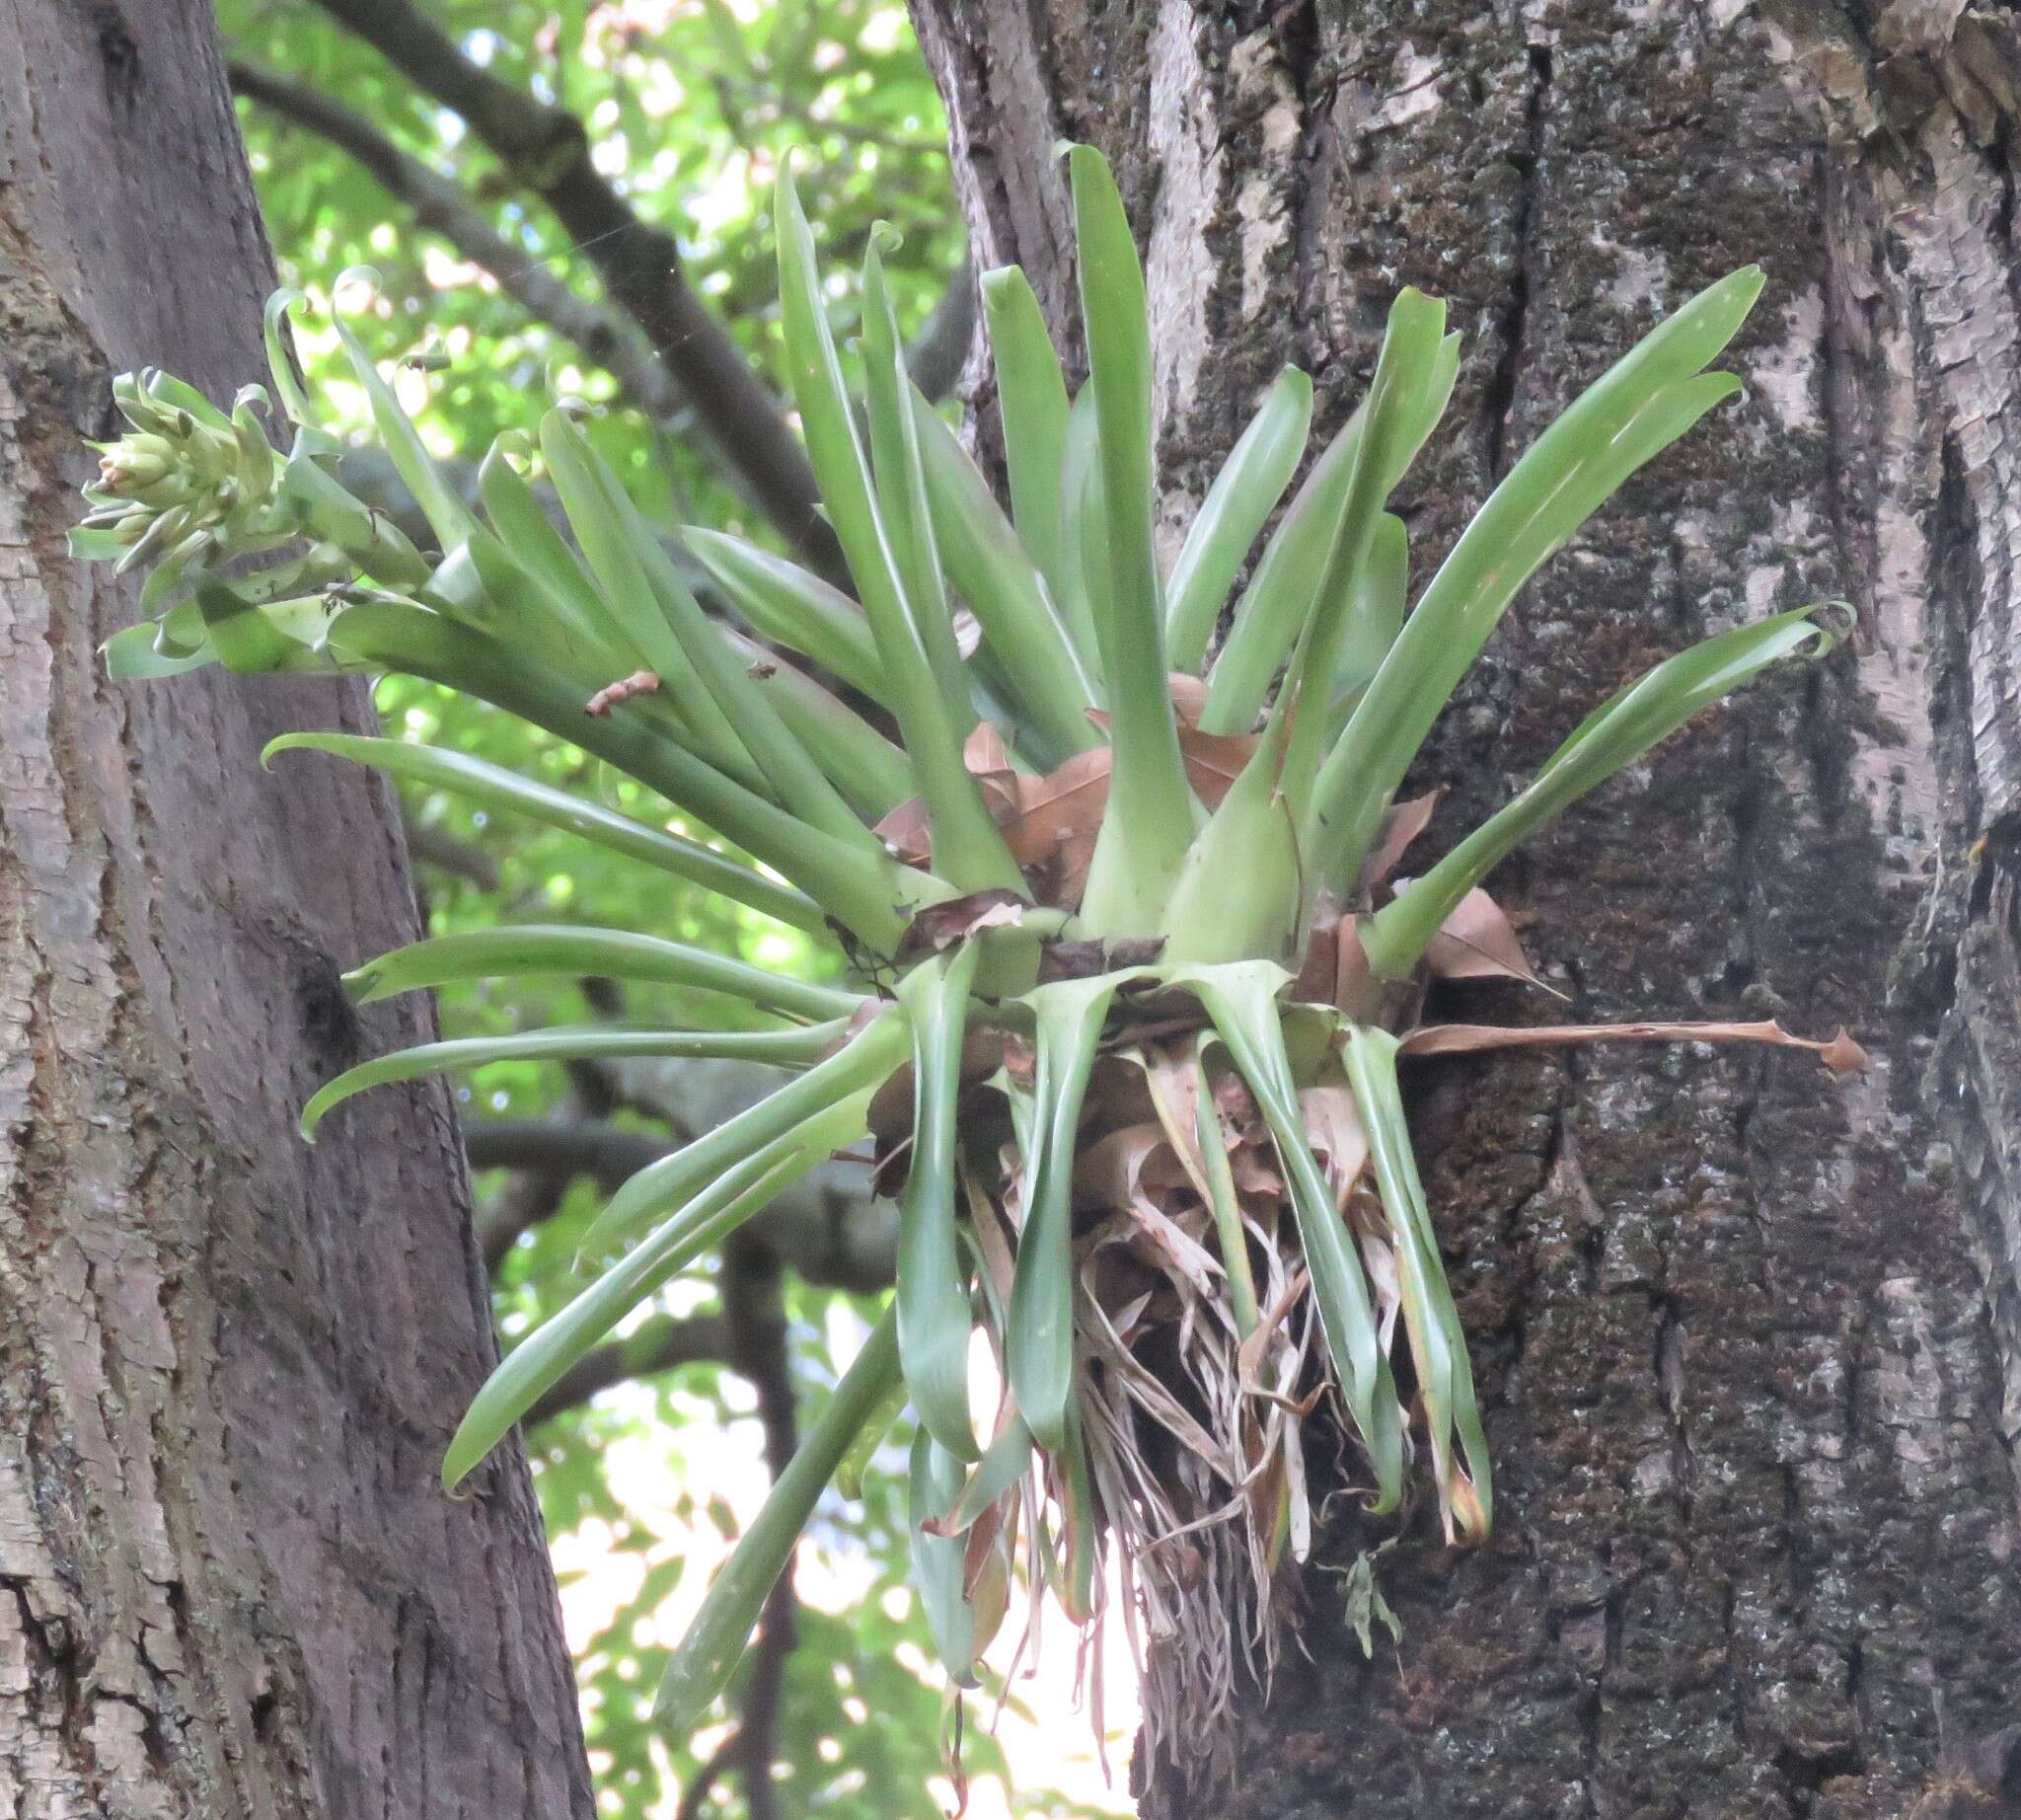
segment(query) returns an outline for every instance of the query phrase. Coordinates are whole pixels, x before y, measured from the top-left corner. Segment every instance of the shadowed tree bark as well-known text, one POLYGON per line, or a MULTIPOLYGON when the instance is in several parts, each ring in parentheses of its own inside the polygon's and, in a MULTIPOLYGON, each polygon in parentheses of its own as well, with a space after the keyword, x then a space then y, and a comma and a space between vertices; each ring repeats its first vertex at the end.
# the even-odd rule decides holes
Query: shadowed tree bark
MULTIPOLYGON (((1878 1065, 1846 1090, 1778 1055, 1607 1051, 1423 1067, 1415 1077, 1433 1205, 1476 1358, 1499 1475, 1498 1537, 1483 1554, 1446 1553, 1424 1511, 1378 1568, 1405 1636, 1365 1662, 1326 1573, 1305 1576, 1310 1653, 1242 1717, 1232 1820, 1371 1814, 1864 1817, 2000 1807, 2021 1694, 2014 1437, 2021 1426, 2021 733, 2014 588, 2021 514, 2012 135, 2021 108, 2021 30, 1990 4, 1532 0, 1528 5, 913 0, 952 118, 957 174, 980 264, 1022 263, 1058 329, 1073 318, 1072 234, 1055 141, 1086 138, 1112 157, 1148 256, 1167 521, 1176 532, 1281 362, 1314 373, 1329 433, 1367 384, 1389 299, 1407 281, 1450 299, 1469 349, 1447 423, 1403 491, 1417 583, 1533 434, 1663 313, 1737 265, 1764 263, 1770 288, 1732 356, 1751 389, 1629 487, 1519 602, 1420 768, 1457 792, 1434 828, 1447 839, 1509 795, 1593 704, 1685 640, 1776 607, 1846 594, 1861 616, 1852 650, 1707 717, 1507 867, 1496 887, 1578 1017, 1778 1015, 1816 1032, 1850 1024, 1878 1065)), ((1337 1503, 1315 1558, 1337 1568, 1382 1533, 1337 1503)), ((992 381, 980 355, 969 370, 987 448, 992 381)), ((1148 1813, 1199 1811, 1172 1783, 1148 1813)), ((1515 997, 1480 1009, 1543 1020, 1515 997)))
POLYGON ((355 1054, 429 1035, 430 1015, 410 1003, 360 1027, 337 983, 338 968, 416 933, 393 796, 370 776, 257 767, 263 740, 298 723, 371 728, 363 687, 190 677, 166 690, 108 685, 95 646, 134 615, 129 591, 63 556, 92 436, 110 431, 112 373, 158 360, 222 398, 262 372, 258 308, 271 276, 213 37, 201 0, 0 2, 0 1814, 151 1820, 401 1817, 547 1820, 591 1812, 571 1673, 524 1460, 508 1452, 470 1501, 444 1499, 435 1473, 445 1439, 495 1354, 450 1104, 435 1085, 306 1150, 293 1128, 304 1094, 355 1054))

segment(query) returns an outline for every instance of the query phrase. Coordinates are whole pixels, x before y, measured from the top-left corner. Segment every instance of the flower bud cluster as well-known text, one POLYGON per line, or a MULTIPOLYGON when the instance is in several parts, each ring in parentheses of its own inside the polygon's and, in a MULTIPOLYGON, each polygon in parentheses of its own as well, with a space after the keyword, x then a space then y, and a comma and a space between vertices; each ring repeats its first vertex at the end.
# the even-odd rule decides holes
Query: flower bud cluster
POLYGON ((83 491, 92 507, 83 528, 110 532, 122 549, 114 567, 121 574, 145 562, 178 570, 233 554, 253 540, 270 536, 276 527, 276 496, 285 462, 268 441, 259 418, 268 406, 264 389, 251 385, 240 392, 229 417, 159 370, 116 377, 112 394, 130 429, 117 440, 101 444, 100 480, 83 491))

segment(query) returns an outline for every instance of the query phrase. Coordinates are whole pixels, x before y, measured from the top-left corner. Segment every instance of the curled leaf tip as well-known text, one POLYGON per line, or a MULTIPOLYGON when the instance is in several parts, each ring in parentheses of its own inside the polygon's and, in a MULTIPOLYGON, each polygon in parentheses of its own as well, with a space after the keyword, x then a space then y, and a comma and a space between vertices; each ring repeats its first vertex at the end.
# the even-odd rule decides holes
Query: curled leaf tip
POLYGON ((361 290, 360 304, 374 299, 383 286, 383 275, 377 267, 363 264, 346 267, 338 273, 332 286, 332 302, 335 309, 337 294, 348 286, 361 290))
POLYGON ((1818 1056, 1825 1066, 1837 1076, 1863 1072, 1870 1059, 1867 1053, 1842 1024, 1834 1036, 1819 1047, 1818 1056))

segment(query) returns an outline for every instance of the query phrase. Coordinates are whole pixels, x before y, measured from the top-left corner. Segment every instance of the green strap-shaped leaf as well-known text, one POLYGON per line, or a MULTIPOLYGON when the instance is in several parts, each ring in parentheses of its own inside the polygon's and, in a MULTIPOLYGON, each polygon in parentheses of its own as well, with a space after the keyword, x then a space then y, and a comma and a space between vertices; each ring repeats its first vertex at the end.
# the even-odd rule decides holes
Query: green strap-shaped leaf
POLYGON ((874 951, 892 952, 908 921, 904 905, 950 896, 950 888, 882 853, 843 847, 738 784, 681 745, 664 723, 649 718, 650 697, 590 717, 580 677, 521 661, 497 642, 443 617, 397 604, 375 602, 347 608, 331 623, 330 642, 340 654, 444 684, 508 711, 615 764, 790 879, 874 951))
POLYGON ((1165 916, 1163 960, 1169 963, 1211 963, 1247 958, 1289 959, 1300 928, 1304 878, 1295 824, 1279 779, 1291 728, 1287 719, 1279 716, 1194 840, 1175 882, 1165 916))
POLYGON ((1259 1326, 1261 1315, 1241 1213, 1225 1135, 1204 1066, 1206 1043, 1195 1048, 1195 1133, 1201 1156, 1209 1206, 1214 1220, 1222 1260, 1228 1276, 1237 1334, 1245 1340, 1259 1326))
POLYGON ((306 534, 333 545, 371 579, 387 587, 410 588, 426 584, 432 571, 429 564, 391 520, 355 499, 316 459, 298 455, 288 461, 279 490, 279 502, 306 534))
POLYGON ((1823 656, 1836 641, 1813 616, 1818 608, 1787 612, 1704 641, 1659 665, 1591 714, 1546 762, 1528 788, 1361 927, 1363 947, 1378 977, 1404 978, 1464 896, 1517 845, 1555 818, 1578 797, 1638 759, 1686 720, 1775 663, 1793 656, 1823 656))
MULTIPOLYGON (((341 315, 332 310, 332 320, 358 382, 365 393, 379 437, 400 475, 446 552, 467 539, 476 522, 440 472, 410 417, 341 315)), ((338 285, 353 275, 378 275, 362 271, 339 275, 338 285)))
POLYGON ((219 656, 206 641, 194 649, 165 653, 158 648, 156 625, 150 621, 120 629, 101 646, 109 678, 114 681, 153 680, 182 674, 219 662, 219 656))
POLYGON ((1099 431, 1093 386, 1083 385, 1070 408, 1061 470, 1062 545, 1048 572, 1061 616, 1081 655, 1083 666, 1104 690, 1102 644, 1096 633, 1096 620, 1106 613, 1110 592, 1106 534, 1100 488, 1099 431), (1088 562, 1085 553, 1098 550, 1100 561, 1088 562))
POLYGON ((358 1003, 369 1003, 406 991, 467 980, 508 976, 559 975, 655 982, 725 994, 759 1009, 815 1022, 849 1017, 863 1003, 860 995, 772 972, 712 951, 640 933, 581 926, 528 924, 460 932, 421 941, 389 952, 344 975, 345 984, 358 1003))
POLYGON ((1097 837, 1081 914, 1090 933, 1103 937, 1148 937, 1158 933, 1166 899, 1193 838, 1197 805, 1184 774, 1167 675, 1162 608, 1154 540, 1153 373, 1143 273, 1126 214, 1109 166, 1091 146, 1077 146, 1068 152, 1078 232, 1079 281, 1098 428, 1109 599, 1093 616, 1108 695, 1114 758, 1108 808, 1097 837))
POLYGON ((1090 1623, 1094 1617, 1093 1585, 1100 1550, 1100 1535, 1084 1424, 1078 1400, 1068 1404, 1066 1446, 1060 1457, 1060 1498, 1061 1540, 1051 1579, 1055 1594, 1071 1622, 1082 1626, 1090 1623))
POLYGON ((1402 1434, 1392 1373, 1382 1350, 1367 1281, 1346 1227, 1308 1139, 1280 1022, 1277 995, 1291 978, 1283 968, 1268 963, 1246 962, 1173 971, 1170 982, 1195 993, 1265 1115, 1290 1181, 1301 1243, 1329 1349, 1351 1414, 1370 1454, 1378 1484, 1378 1511, 1394 1508, 1402 1491, 1402 1434))
POLYGON ((1065 543, 1063 474, 1070 406, 1061 368, 1034 292, 1020 267, 1007 266, 982 273, 979 288, 995 364, 1012 514, 1020 545, 1035 557, 1057 602, 1067 600, 1068 577, 1061 566, 1065 543))
MULTIPOLYGON (((923 1526, 947 1516, 960 1493, 965 1479, 959 1459, 936 1443, 923 1421, 915 1432, 911 1448, 908 1480, 908 1540, 914 1579, 936 1652, 950 1677, 961 1687, 974 1686, 975 1613, 964 1592, 966 1547, 963 1538, 933 1533, 923 1526)), ((902 1360, 905 1346, 901 1334, 899 1347, 902 1360)))
POLYGON ((499 536, 483 529, 444 560, 426 596, 431 604, 441 599, 444 570, 460 570, 470 606, 456 613, 515 648, 585 674, 617 677, 630 674, 636 660, 628 645, 599 625, 580 621, 571 606, 554 592, 540 576, 518 561, 499 536))
POLYGON ((1337 892, 1357 876, 1384 812, 1429 729, 1522 585, 1630 475, 1689 429, 1711 408, 1741 388, 1733 374, 1701 372, 1734 337, 1762 287, 1760 269, 1747 266, 1703 291, 1660 326, 1567 409, 1520 459, 1462 534, 1422 596, 1322 769, 1313 799, 1313 825, 1324 837, 1312 859, 1337 892))
POLYGON ((937 1526, 951 1536, 964 1535, 998 1499, 1010 1489, 1030 1468, 1035 1439, 1021 1415, 1013 1411, 1008 1423, 985 1451, 980 1462, 969 1475, 950 1512, 937 1526))
POLYGON ((873 232, 865 256, 862 279, 863 338, 862 344, 868 424, 879 514, 898 568, 915 628, 942 695, 954 713, 956 729, 964 736, 976 725, 967 677, 956 640, 921 461, 920 441, 911 402, 912 386, 884 273, 879 230, 873 232))
POLYGON ((632 818, 586 796, 544 784, 471 755, 397 739, 308 732, 282 735, 263 748, 262 765, 284 750, 314 750, 348 759, 410 782, 449 792, 487 808, 522 814, 687 879, 802 930, 819 933, 827 926, 819 905, 805 895, 700 843, 632 818))
POLYGON ((298 426, 310 424, 315 414, 299 383, 286 318, 295 306, 309 302, 305 294, 297 289, 279 288, 269 295, 262 312, 263 336, 271 384, 287 417, 298 426))
POLYGON ((1235 608, 1229 634, 1212 671, 1207 706, 1200 719, 1201 729, 1216 733, 1243 733, 1253 725, 1280 668, 1310 614, 1336 536, 1354 472, 1365 410, 1358 408, 1313 465, 1272 534, 1235 608))
POLYGON ((594 576, 609 621, 618 628, 639 665, 653 672, 685 724, 693 730, 693 747, 708 761, 786 806, 790 803, 756 753, 757 736, 747 741, 719 699, 699 673, 695 656, 672 624, 647 564, 647 552, 664 557, 653 540, 636 531, 620 487, 567 415, 556 408, 541 418, 541 446, 551 480, 566 510, 569 526, 594 576))
POLYGON ((802 653, 865 696, 889 705, 889 684, 882 671, 869 624, 861 608, 843 592, 787 560, 726 533, 688 526, 681 534, 692 553, 723 590, 731 602, 762 637, 802 653))
MULTIPOLYGON (((585 1256, 599 1256, 621 1246, 697 1191, 721 1171, 837 1106, 852 1103, 880 1087, 901 1066, 909 1050, 908 1026, 902 1018, 889 1011, 835 1053, 674 1153, 643 1168, 626 1181, 597 1216, 580 1244, 585 1256)), ((836 1142, 853 1142, 861 1130, 836 1142)))
POLYGON ((1033 1146, 1025 1151, 1024 1213, 1017 1246, 1006 1348, 1008 1376, 1023 1422, 1042 1445, 1056 1451, 1066 1445, 1067 1407, 1074 1386, 1073 1269, 1071 1252, 1072 1183, 1083 1101, 1107 1009, 1118 986, 1141 970, 1127 969, 1091 978, 1062 981, 1037 987, 1024 997, 1036 1020, 1033 1146))
POLYGON ((854 1502, 862 1496, 865 1475, 884 1443, 909 1407, 902 1377, 888 1388, 883 1401, 862 1428, 839 1467, 834 1482, 840 1495, 854 1502))
POLYGON ((340 1103, 369 1089, 441 1072, 465 1071, 494 1063, 645 1057, 737 1060, 799 1068, 811 1066, 823 1048, 839 1039, 845 1026, 840 1022, 785 1030, 692 1031, 608 1024, 564 1025, 500 1037, 459 1038, 415 1046, 384 1055, 346 1071, 320 1089, 304 1106, 300 1122, 303 1137, 313 1143, 320 1121, 340 1103))
POLYGON ((936 955, 915 968, 897 987, 912 1028, 914 1080, 913 1144, 901 1209, 896 1304, 901 1360, 909 1393, 923 1424, 940 1446, 962 1462, 977 1459, 968 1397, 968 1349, 972 1323, 966 1264, 961 1253, 957 1223, 957 1112, 968 1007, 980 947, 971 942, 951 955, 936 955))
POLYGON ((1398 1041, 1386 1031, 1357 1026, 1349 1028, 1345 1050, 1346 1069, 1370 1145, 1379 1188, 1393 1233, 1405 1324, 1425 1412, 1442 1514, 1451 1540, 1455 1521, 1474 1539, 1484 1538, 1492 1522, 1492 1474, 1461 1325, 1452 1296, 1415 1163, 1395 1063, 1398 1041), (1465 1481, 1455 1477, 1452 1455, 1456 1431, 1466 1463, 1465 1481))
POLYGON ((444 1488, 453 1489, 565 1372, 631 1311, 708 1249, 755 1214, 790 1181, 817 1165, 825 1154, 821 1131, 809 1128, 722 1173, 707 1189, 509 1352, 477 1395, 446 1451, 441 1473, 444 1488))
POLYGON ((323 644, 332 617, 321 596, 258 606, 242 599, 235 588, 207 573, 198 577, 195 598, 208 649, 229 669, 242 675, 340 668, 323 644))
POLYGON ((1342 516, 1312 609, 1287 672, 1275 712, 1293 721, 1283 765, 1283 788, 1300 827, 1302 846, 1310 848, 1314 837, 1306 812, 1328 729, 1330 693, 1359 577, 1364 572, 1383 501, 1422 437, 1438 378, 1445 324, 1445 306, 1406 286, 1393 301, 1370 393, 1342 516))
POLYGON ((1198 671, 1222 608, 1246 555, 1290 482, 1304 452, 1312 410, 1312 380, 1296 367, 1286 367, 1273 384, 1208 491, 1168 579, 1166 613, 1169 660, 1177 670, 1198 671))
MULTIPOLYGON (((510 464, 500 437, 487 452, 480 466, 480 496, 501 548, 538 591, 533 598, 561 625, 592 675, 621 675, 624 662, 636 657, 636 648, 589 575, 523 478, 510 464)), ((486 572, 485 550, 477 551, 481 572, 486 572)), ((512 577, 503 576, 506 589, 516 585, 512 577)))
POLYGON ((825 508, 841 542, 868 618, 908 753, 918 774, 936 872, 964 890, 998 887, 1021 890, 1021 876, 962 758, 962 739, 970 720, 965 707, 945 700, 908 605, 899 569, 886 538, 826 316, 809 229, 787 170, 782 169, 775 193, 783 325, 792 386, 810 458, 821 484, 825 508))
POLYGON ((754 759, 773 796, 806 825, 844 844, 869 851, 878 843, 788 720, 778 693, 761 687, 734 632, 705 615, 676 567, 607 465, 570 425, 569 430, 639 564, 649 587, 705 691, 754 759))
POLYGON ((1094 681, 1057 612, 1040 568, 1001 510, 986 482, 945 422, 915 387, 911 399, 935 525, 950 576, 983 628, 985 645, 1014 691, 1019 718, 1038 731, 1056 761, 1099 742, 1085 712, 1099 700, 1094 681))
POLYGON ((787 1564, 802 1529, 861 1428, 869 1419, 898 1374, 895 1312, 887 1309, 811 1426, 750 1528, 740 1538, 668 1665, 659 1687, 654 1717, 674 1735, 686 1737, 726 1684, 775 1583, 787 1564))
POLYGON ((748 672, 751 683, 860 819, 872 825, 896 806, 918 795, 917 780, 906 753, 812 677, 733 627, 720 625, 716 633, 748 672))
POLYGON ((1365 562, 1354 582, 1336 665, 1331 683, 1332 702, 1328 704, 1328 749, 1341 730, 1351 700, 1375 674, 1400 631, 1407 597, 1409 554, 1408 529, 1401 519, 1385 512, 1377 519, 1365 562))

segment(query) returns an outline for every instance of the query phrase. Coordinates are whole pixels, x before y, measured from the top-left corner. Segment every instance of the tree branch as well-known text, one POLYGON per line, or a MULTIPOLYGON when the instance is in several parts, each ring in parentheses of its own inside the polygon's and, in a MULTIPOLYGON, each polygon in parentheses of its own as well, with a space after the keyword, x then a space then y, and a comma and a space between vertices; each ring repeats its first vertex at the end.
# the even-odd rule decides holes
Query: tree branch
POLYGON ((360 163, 395 200, 411 208, 417 224, 448 242, 462 257, 489 273, 505 292, 611 374, 627 397, 654 421, 669 422, 685 409, 686 397, 636 327, 587 301, 503 237, 458 186, 395 144, 359 114, 324 94, 236 58, 227 65, 233 91, 292 124, 324 138, 360 163))
POLYGON ((494 858, 481 846, 431 824, 404 816, 404 824, 411 858, 430 864, 461 877, 486 890, 496 890, 501 880, 494 858))
POLYGON ((522 184, 545 203, 601 276, 612 300, 632 318, 696 409, 699 419, 759 504, 806 560, 832 578, 842 567, 832 533, 817 513, 818 490, 810 465, 775 400, 725 329, 686 282, 672 235, 642 221, 593 165, 582 122, 471 62, 440 29, 404 0, 316 0, 333 19, 372 45, 420 89, 459 114, 522 184))

